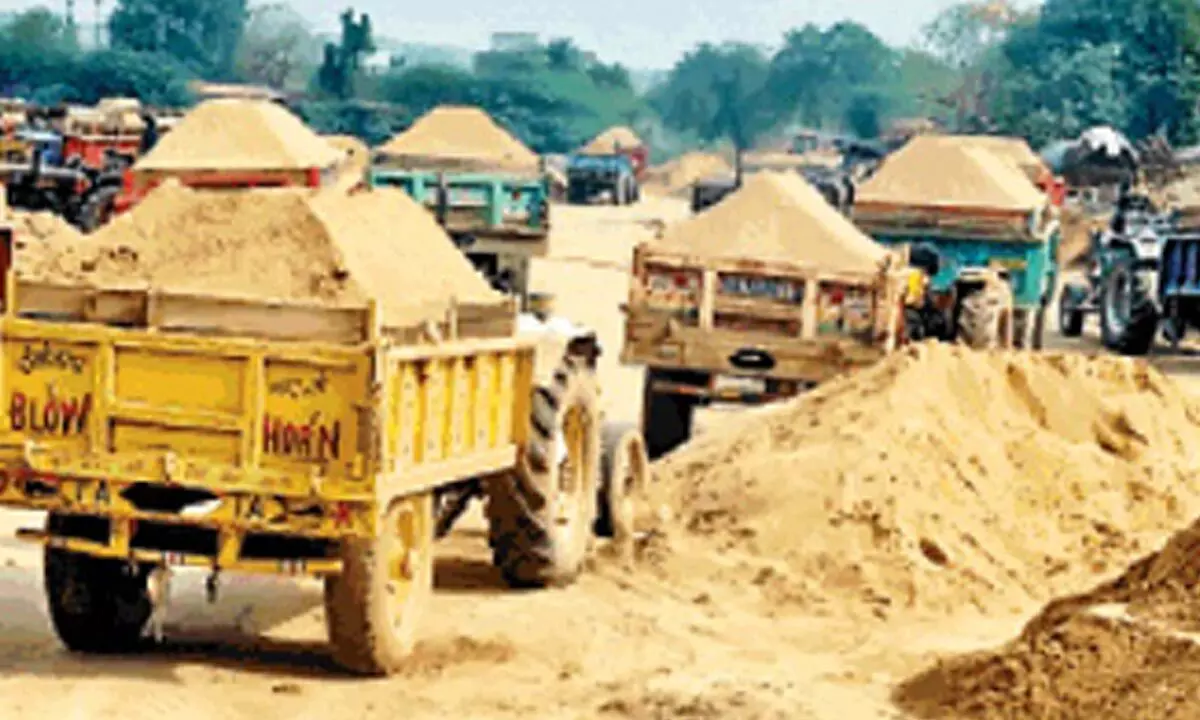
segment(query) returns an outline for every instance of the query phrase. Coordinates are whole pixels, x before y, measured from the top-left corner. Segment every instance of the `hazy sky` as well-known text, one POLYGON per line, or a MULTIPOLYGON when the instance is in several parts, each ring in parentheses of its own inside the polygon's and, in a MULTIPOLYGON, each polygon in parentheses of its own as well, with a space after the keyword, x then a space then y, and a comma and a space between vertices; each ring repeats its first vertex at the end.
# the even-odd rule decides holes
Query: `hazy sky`
MULTIPOLYGON (((387 0, 348 0, 332 3, 327 0, 291 0, 291 4, 321 30, 337 27, 337 15, 346 4, 370 13, 380 33, 404 40, 482 47, 492 31, 526 31, 574 37, 581 46, 597 51, 606 61, 619 61, 634 67, 668 67, 687 49, 700 41, 729 39, 776 44, 785 30, 811 21, 823 26, 847 17, 864 23, 890 43, 903 44, 916 38, 922 25, 955 0, 454 0, 447 2, 398 2, 387 0)), ((63 0, 0 0, 0 9, 17 9, 42 4, 61 10, 63 0)), ((93 0, 77 0, 77 14, 82 22, 90 21, 93 13, 93 0)), ((1020 6, 1036 5, 1036 0, 1022 0, 1020 6)), ((104 5, 111 8, 112 0, 105 0, 104 5)))

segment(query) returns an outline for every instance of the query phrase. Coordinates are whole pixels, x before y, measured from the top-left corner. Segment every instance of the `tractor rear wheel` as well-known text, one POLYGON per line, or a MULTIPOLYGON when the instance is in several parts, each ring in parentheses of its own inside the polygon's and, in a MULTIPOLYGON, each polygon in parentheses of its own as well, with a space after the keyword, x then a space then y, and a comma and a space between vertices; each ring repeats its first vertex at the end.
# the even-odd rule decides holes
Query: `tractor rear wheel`
POLYGON ((1133 270, 1127 262, 1112 266, 1106 279, 1100 310, 1101 341, 1110 350, 1127 355, 1146 355, 1153 345, 1159 322, 1159 313, 1150 297, 1143 291, 1133 270))
POLYGON ((532 398, 527 443, 514 470, 488 479, 489 542, 493 552, 493 560, 509 584, 517 588, 569 585, 578 575, 591 544, 592 526, 595 519, 600 460, 600 411, 595 372, 576 358, 566 357, 554 373, 550 385, 536 388, 532 398))

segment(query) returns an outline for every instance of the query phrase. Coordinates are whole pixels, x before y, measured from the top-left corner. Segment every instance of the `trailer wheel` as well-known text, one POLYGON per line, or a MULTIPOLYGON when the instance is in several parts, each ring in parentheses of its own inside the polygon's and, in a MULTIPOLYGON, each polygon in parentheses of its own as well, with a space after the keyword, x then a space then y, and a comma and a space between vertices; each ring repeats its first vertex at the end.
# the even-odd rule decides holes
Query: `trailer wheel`
POLYGON ((1064 337, 1077 338, 1082 336, 1085 317, 1083 311, 1078 308, 1081 292, 1072 286, 1066 286, 1059 301, 1058 322, 1060 332, 1064 337))
POLYGON ((595 518, 600 458, 600 415, 598 394, 594 372, 569 357, 555 371, 551 385, 536 388, 532 398, 527 443, 514 471, 497 475, 487 481, 489 537, 494 562, 511 586, 524 588, 569 585, 578 575, 591 544, 591 529, 595 518))
POLYGON ((594 529, 595 534, 600 537, 624 539, 632 536, 637 502, 645 489, 649 478, 649 460, 643 438, 633 423, 612 423, 604 426, 602 434, 601 477, 597 500, 598 508, 594 529))
POLYGON ((141 643, 141 636, 152 611, 148 582, 148 567, 138 566, 131 568, 128 563, 108 558, 100 558, 56 548, 47 547, 44 552, 44 586, 52 623, 58 637, 69 650, 80 653, 110 654, 135 651, 141 643))
POLYGON ((588 203, 588 197, 587 188, 580 183, 569 183, 567 190, 567 202, 571 205, 584 205, 588 203))
POLYGON ((691 437, 694 414, 695 401, 689 397, 677 394, 656 392, 653 387, 660 374, 652 370, 646 370, 643 391, 643 435, 649 458, 654 461, 686 442, 691 437))
POLYGON ((393 501, 380 518, 376 537, 344 539, 339 550, 343 568, 339 575, 328 577, 325 582, 325 606, 327 627, 335 661, 346 669, 359 674, 380 676, 397 671, 413 646, 416 628, 432 593, 433 579, 433 528, 434 518, 432 493, 425 493, 393 501))
POLYGON ((990 282, 983 287, 970 293, 961 300, 957 326, 957 340, 972 349, 981 350, 1012 347, 1013 341, 1013 318, 1012 295, 1004 282, 990 282))
POLYGON ((1031 333, 1031 350, 1040 351, 1044 348, 1047 306, 1041 303, 1033 314, 1033 325, 1031 333))

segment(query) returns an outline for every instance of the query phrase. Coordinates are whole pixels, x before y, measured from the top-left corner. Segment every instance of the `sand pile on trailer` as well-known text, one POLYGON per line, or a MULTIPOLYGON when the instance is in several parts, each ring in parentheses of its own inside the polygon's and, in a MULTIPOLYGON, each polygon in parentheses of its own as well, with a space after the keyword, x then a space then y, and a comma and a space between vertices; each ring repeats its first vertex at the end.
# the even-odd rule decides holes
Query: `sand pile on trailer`
POLYGON ((586 144, 579 150, 579 154, 590 155, 606 155, 622 150, 631 149, 643 146, 643 142, 632 129, 626 126, 616 126, 604 131, 586 144))
POLYGON ((84 235, 58 215, 48 212, 36 212, 12 211, 6 215, 0 211, 0 224, 8 224, 14 231, 14 266, 18 274, 24 275, 49 261, 54 257, 64 252, 68 252, 84 239, 84 235))
POLYGON ((748 177, 741 188, 707 211, 666 229, 656 246, 666 250, 700 256, 783 262, 833 271, 876 272, 890 253, 856 228, 798 174, 764 171, 748 177))
POLYGON ((503 128, 481 108, 462 106, 441 106, 422 116, 407 130, 399 134, 377 149, 376 153, 382 161, 406 166, 435 169, 444 165, 450 167, 464 165, 525 172, 537 172, 540 164, 539 157, 503 128))
POLYGON ((1027 211, 1046 206, 1047 198, 1017 167, 984 149, 957 142, 946 142, 936 136, 927 140, 918 138, 884 160, 881 166, 856 192, 856 208, 867 208, 871 206, 946 207, 981 208, 1000 210, 1027 211))
POLYGON ((724 158, 717 154, 697 152, 689 152, 654 168, 648 169, 646 182, 648 188, 656 190, 664 194, 673 194, 687 192, 696 181, 711 177, 733 176, 733 166, 724 158))
POLYGON ((332 167, 341 159, 341 153, 305 125, 302 120, 275 102, 224 98, 205 101, 183 117, 161 141, 134 165, 136 171, 223 170, 301 170, 332 167))
POLYGON ((1172 537, 1161 550, 1134 562, 1123 575, 1086 593, 1063 597, 1048 604, 1011 643, 992 652, 975 653, 947 660, 904 683, 896 693, 901 705, 927 718, 1093 718, 1097 720, 1125 720, 1132 718, 1200 717, 1200 612, 1200 524, 1198 520, 1172 537))
POLYGON ((1113 357, 1090 358, 1074 354, 974 353, 954 345, 932 343, 909 347, 870 368, 839 378, 792 402, 751 413, 680 449, 656 466, 663 503, 675 508, 685 533, 776 567, 762 579, 780 603, 800 610, 852 614, 855 618, 938 615, 972 609, 1009 612, 1093 582, 1097 573, 1110 572, 1161 540, 1164 532, 1200 512, 1200 489, 1194 480, 1200 456, 1200 405, 1171 381, 1144 363, 1113 357))
POLYGON ((451 302, 492 304, 505 302, 458 251, 430 215, 398 190, 380 190, 358 193, 269 190, 236 192, 194 191, 169 181, 155 190, 139 205, 86 239, 75 248, 56 254, 31 271, 31 275, 45 280, 121 287, 140 286, 197 294, 325 303, 341 306, 363 306, 370 297, 379 301, 386 323, 401 325, 443 315, 451 302))
POLYGON ((938 143, 964 146, 980 149, 1017 168, 1033 182, 1051 172, 1043 159, 1037 155, 1024 139, 1018 137, 986 135, 940 135, 936 136, 918 136, 908 143, 918 149, 924 145, 938 143))
POLYGON ((360 183, 365 181, 365 174, 370 162, 370 150, 366 143, 354 136, 340 135, 321 136, 336 150, 343 155, 339 165, 339 172, 337 180, 333 183, 335 187, 347 190, 360 183))

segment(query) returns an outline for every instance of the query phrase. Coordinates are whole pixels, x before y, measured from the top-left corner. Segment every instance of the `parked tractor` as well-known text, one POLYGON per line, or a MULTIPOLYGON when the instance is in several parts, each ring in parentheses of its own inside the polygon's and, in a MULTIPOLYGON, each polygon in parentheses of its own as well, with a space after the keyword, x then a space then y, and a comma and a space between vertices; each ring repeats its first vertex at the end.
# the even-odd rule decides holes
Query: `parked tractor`
POLYGON ((29 211, 47 211, 59 215, 85 233, 97 229, 111 217, 115 200, 121 189, 124 175, 131 159, 111 152, 107 155, 105 167, 98 169, 88 166, 77 155, 62 161, 62 137, 52 132, 30 130, 23 135, 32 146, 28 165, 6 165, 2 174, 8 207, 29 211))
MULTIPOLYGON (((1082 335, 1087 315, 1094 313, 1099 315, 1101 339, 1105 347, 1115 352, 1131 355, 1144 355, 1153 345, 1163 312, 1159 292, 1160 259, 1164 256, 1164 239, 1173 234, 1171 215, 1159 210, 1148 197, 1124 188, 1108 229, 1092 233, 1088 276, 1084 283, 1071 283, 1064 287, 1059 306, 1059 331, 1068 338, 1082 335)), ((1181 237, 1172 248, 1182 248, 1184 243, 1181 237)))
POLYGON ((569 204, 582 205, 592 203, 597 196, 606 195, 614 206, 634 204, 640 199, 640 189, 635 167, 629 155, 618 152, 606 155, 581 154, 573 155, 568 158, 566 171, 568 184, 567 195, 569 204))

